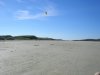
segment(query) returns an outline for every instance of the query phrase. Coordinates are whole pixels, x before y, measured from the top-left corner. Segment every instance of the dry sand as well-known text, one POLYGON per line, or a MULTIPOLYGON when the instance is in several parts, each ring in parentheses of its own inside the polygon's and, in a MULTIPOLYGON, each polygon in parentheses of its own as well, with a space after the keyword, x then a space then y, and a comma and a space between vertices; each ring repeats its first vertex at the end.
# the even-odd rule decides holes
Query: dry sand
POLYGON ((90 42, 72 41, 0 41, 0 75, 94 75, 94 73, 100 71, 100 42, 90 42))

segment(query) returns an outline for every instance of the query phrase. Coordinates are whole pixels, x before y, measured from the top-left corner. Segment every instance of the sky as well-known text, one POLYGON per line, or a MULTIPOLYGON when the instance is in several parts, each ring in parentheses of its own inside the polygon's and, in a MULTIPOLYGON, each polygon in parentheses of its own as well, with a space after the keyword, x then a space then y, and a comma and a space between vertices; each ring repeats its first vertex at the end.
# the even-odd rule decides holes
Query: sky
POLYGON ((79 39, 96 38, 100 38, 100 0, 0 0, 0 35, 14 35, 12 36, 21 35, 34 35, 40 37, 48 37, 58 39, 63 39, 68 40, 79 39))

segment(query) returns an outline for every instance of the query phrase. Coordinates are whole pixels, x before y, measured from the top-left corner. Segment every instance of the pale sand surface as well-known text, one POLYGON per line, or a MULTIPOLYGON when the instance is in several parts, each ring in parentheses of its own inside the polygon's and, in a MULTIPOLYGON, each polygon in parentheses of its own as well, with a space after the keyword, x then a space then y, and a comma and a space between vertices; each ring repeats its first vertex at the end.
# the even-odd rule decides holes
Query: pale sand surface
POLYGON ((0 41, 0 75, 94 75, 94 73, 100 71, 100 42, 89 42, 71 41, 4 41, 0 41))

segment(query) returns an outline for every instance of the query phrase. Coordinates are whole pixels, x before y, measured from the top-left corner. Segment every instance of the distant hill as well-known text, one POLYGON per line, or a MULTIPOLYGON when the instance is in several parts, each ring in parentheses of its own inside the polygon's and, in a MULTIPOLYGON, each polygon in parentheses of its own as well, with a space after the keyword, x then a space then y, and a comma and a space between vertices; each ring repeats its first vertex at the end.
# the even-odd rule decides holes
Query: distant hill
POLYGON ((48 38, 46 38, 40 37, 42 38, 32 35, 27 35, 17 36, 5 35, 1 35, 0 38, 0 40, 58 40, 56 39, 46 37, 48 38))
POLYGON ((0 40, 14 40, 14 37, 10 35, 1 35, 0 38, 0 40))
POLYGON ((75 41, 100 41, 100 39, 83 39, 81 40, 72 40, 75 41))
POLYGON ((13 37, 15 41, 16 40, 37 40, 39 38, 33 35, 24 35, 22 36, 15 36, 13 37))

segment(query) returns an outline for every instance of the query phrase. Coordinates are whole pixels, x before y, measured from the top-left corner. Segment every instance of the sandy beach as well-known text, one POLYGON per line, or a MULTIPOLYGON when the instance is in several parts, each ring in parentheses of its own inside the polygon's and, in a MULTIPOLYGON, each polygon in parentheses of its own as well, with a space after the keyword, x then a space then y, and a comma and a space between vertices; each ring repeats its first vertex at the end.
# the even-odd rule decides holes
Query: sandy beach
POLYGON ((100 71, 100 42, 95 42, 77 41, 42 41, 39 40, 35 41, 0 41, 0 75, 94 75, 94 73, 100 71))

